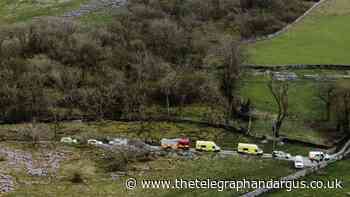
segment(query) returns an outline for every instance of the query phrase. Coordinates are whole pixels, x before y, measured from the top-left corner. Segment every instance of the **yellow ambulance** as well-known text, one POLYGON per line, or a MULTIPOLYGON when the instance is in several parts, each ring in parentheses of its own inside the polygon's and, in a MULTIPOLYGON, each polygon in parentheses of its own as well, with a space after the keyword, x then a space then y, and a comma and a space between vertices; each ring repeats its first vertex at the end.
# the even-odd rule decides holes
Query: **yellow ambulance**
POLYGON ((248 144, 244 143, 240 143, 238 144, 238 148, 237 152, 242 153, 254 155, 263 155, 263 150, 259 148, 256 144, 248 144))
POLYGON ((221 149, 220 147, 215 144, 215 142, 211 141, 196 141, 196 150, 199 151, 215 152, 219 152, 221 149))

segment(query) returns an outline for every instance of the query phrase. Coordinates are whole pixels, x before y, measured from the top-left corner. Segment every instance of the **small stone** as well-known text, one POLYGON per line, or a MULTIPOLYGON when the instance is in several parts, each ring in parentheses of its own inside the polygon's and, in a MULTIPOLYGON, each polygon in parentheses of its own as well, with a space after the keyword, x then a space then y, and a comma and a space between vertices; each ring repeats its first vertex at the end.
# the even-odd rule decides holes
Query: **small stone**
POLYGON ((116 181, 120 179, 120 175, 116 174, 111 174, 111 177, 113 181, 116 181))
POLYGON ((178 157, 179 155, 175 152, 169 152, 168 155, 170 157, 178 157))
POLYGON ((40 169, 32 169, 28 170, 28 174, 32 176, 47 176, 47 172, 43 169, 38 168, 40 169))

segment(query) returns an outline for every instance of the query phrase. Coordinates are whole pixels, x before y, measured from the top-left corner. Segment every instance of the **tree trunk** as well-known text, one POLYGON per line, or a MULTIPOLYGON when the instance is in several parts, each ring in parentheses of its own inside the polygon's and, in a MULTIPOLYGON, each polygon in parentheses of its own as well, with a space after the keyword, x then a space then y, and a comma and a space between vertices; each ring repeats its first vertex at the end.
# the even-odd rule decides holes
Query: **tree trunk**
POLYGON ((326 104, 326 121, 329 121, 330 120, 330 116, 331 104, 332 103, 328 102, 326 104))
POLYGON ((169 94, 167 90, 166 96, 166 100, 167 112, 167 116, 170 117, 170 107, 169 94))
POLYGON ((280 137, 280 129, 282 125, 282 122, 284 121, 278 120, 276 123, 275 133, 275 137, 278 138, 280 137))
POLYGON ((344 123, 343 124, 344 131, 348 133, 350 131, 349 126, 350 126, 350 122, 349 117, 350 119, 350 113, 348 108, 346 108, 345 111, 344 123))
POLYGON ((350 108, 349 104, 350 94, 346 94, 344 97, 344 118, 343 127, 345 132, 349 132, 350 120, 349 121, 350 117, 350 108))

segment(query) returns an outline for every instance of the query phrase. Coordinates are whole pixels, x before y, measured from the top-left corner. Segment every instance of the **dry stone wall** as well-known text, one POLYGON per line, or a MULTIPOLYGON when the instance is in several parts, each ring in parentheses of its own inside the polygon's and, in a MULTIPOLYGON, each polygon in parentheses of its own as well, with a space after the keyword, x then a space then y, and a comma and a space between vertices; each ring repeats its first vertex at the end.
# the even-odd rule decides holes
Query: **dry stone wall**
POLYGON ((243 65, 242 68, 251 69, 270 70, 279 70, 298 69, 320 69, 339 70, 350 70, 350 65, 344 65, 346 64, 341 65, 333 64, 299 64, 281 65, 261 65, 245 64, 247 65, 243 65))

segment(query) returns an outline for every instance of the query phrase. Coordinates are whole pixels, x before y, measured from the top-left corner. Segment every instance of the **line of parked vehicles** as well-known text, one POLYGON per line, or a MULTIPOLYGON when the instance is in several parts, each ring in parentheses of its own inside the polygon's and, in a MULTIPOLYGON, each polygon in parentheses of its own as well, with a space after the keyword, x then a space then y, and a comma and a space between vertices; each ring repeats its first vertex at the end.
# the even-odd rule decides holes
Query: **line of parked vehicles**
MULTIPOLYGON (((183 138, 169 139, 163 138, 161 141, 161 147, 164 149, 179 149, 188 150, 190 147, 190 140, 187 138, 183 138)), ((195 142, 195 150, 198 151, 215 152, 219 152, 222 150, 221 149, 215 142, 211 141, 205 141, 199 140, 195 142)), ((239 143, 237 147, 237 152, 242 153, 254 155, 259 155, 257 156, 263 155, 263 150, 261 149, 255 144, 239 143)))
MULTIPOLYGON (((165 138, 161 139, 160 144, 161 148, 165 150, 188 150, 191 148, 191 144, 190 139, 185 137, 170 139, 165 138)), ((294 160, 294 167, 298 169, 305 168, 304 157, 298 155, 294 157, 290 154, 282 151, 272 151, 272 158, 280 158, 288 160, 294 160)), ((251 155, 262 156, 264 152, 259 146, 255 144, 243 143, 238 143, 237 150, 238 153, 251 155)), ((195 142, 195 151, 216 152, 220 152, 221 148, 213 141, 205 141, 199 140, 195 142)), ((312 162, 317 162, 330 160, 331 156, 321 151, 310 151, 308 159, 312 162)), ((122 138, 114 138, 107 143, 110 145, 128 145, 128 139, 122 138)), ((70 137, 63 137, 60 142, 66 143, 77 144, 78 142, 77 140, 70 137)), ((86 141, 90 145, 100 145, 105 144, 102 142, 95 139, 90 139, 86 141)))

